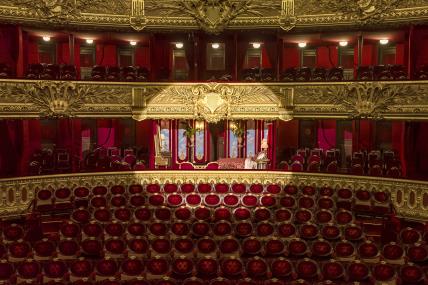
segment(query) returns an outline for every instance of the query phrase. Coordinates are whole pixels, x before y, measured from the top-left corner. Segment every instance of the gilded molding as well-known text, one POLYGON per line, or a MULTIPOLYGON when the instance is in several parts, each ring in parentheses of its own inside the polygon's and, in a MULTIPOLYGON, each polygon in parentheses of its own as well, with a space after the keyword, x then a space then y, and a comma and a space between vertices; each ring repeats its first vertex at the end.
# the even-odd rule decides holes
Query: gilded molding
POLYGON ((411 120, 428 119, 428 81, 339 82, 315 83, 311 82, 279 83, 177 83, 111 82, 9 80, 3 78, 0 82, 0 118, 51 117, 131 117, 137 120, 154 119, 201 119, 212 122, 228 119, 290 120, 294 118, 345 118, 400 119, 411 120))
POLYGON ((365 189, 372 192, 383 191, 390 193, 393 204, 398 216, 411 219, 426 221, 428 217, 428 204, 423 201, 428 201, 428 182, 386 178, 317 173, 295 173, 275 171, 185 171, 144 171, 139 172, 97 173, 74 174, 27 177, 8 179, 0 179, 0 216, 21 215, 26 213, 38 189, 55 189, 63 187, 73 188, 83 186, 91 188, 101 184, 106 186, 156 183, 162 184, 169 183, 230 183, 244 183, 248 184, 257 183, 265 184, 276 183, 282 185, 292 184, 299 185, 329 186, 337 189, 346 188, 353 190, 365 189))
POLYGON ((358 28, 362 25, 373 23, 383 26, 425 22, 428 18, 428 2, 423 0, 293 0, 293 13, 286 14, 281 6, 286 0, 167 0, 163 1, 151 0, 145 0, 145 8, 142 14, 133 14, 130 0, 79 0, 75 1, 61 0, 2 0, 0 4, 0 21, 8 23, 26 23, 35 26, 55 26, 60 27, 69 26, 73 28, 88 27, 107 29, 134 30, 155 30, 159 29, 192 30, 201 29, 210 33, 218 33, 226 29, 280 29, 288 31, 294 28, 305 29, 317 28, 321 25, 326 28, 336 29, 338 25, 358 28))

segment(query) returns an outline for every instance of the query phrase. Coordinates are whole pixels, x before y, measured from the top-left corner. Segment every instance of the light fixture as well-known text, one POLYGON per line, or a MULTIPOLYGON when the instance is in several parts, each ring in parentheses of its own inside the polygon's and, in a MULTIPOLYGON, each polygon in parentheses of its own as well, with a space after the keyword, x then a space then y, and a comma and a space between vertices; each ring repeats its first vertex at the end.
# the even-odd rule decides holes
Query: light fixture
POLYGON ((306 47, 307 43, 306 45, 306 42, 299 42, 298 45, 301 49, 302 48, 306 47))
POLYGON ((89 44, 93 44, 94 40, 92 39, 86 39, 86 43, 89 44))
POLYGON ((49 42, 51 38, 48 36, 43 36, 43 40, 46 42, 49 42))
POLYGON ((238 126, 237 126, 236 122, 232 121, 230 121, 229 124, 229 129, 233 131, 233 130, 237 129, 238 126))
POLYGON ((212 43, 212 45, 211 45, 213 49, 217 49, 221 46, 220 45, 219 43, 212 43))
POLYGON ((198 131, 200 131, 204 129, 204 121, 198 120, 195 122, 195 129, 198 131))
POLYGON ((387 39, 383 39, 379 40, 379 42, 381 45, 385 45, 388 44, 389 40, 387 39))
POLYGON ((178 50, 179 49, 183 48, 184 44, 181 42, 177 42, 176 44, 175 42, 175 46, 178 50))
POLYGON ((261 47, 261 43, 257 42, 253 42, 255 43, 252 43, 252 47, 255 49, 259 49, 261 47))
POLYGON ((130 41, 130 45, 132 46, 136 46, 137 44, 137 42, 135 41, 130 41))
POLYGON ((346 41, 340 41, 339 44, 341 47, 344 47, 348 45, 348 42, 346 41))

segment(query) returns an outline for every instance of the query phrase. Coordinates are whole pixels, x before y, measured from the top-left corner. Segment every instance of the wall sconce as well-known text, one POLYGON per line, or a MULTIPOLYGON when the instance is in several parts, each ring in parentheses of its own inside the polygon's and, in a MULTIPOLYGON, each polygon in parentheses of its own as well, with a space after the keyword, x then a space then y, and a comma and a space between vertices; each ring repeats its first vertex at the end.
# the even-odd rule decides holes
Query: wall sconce
POLYGON ((178 49, 180 49, 184 47, 184 44, 181 42, 177 42, 176 44, 175 42, 175 47, 178 49))
POLYGON ((195 128, 198 132, 199 131, 203 130, 205 125, 204 122, 204 121, 199 120, 195 122, 195 128))
POLYGON ((217 49, 221 46, 220 45, 219 43, 212 43, 212 45, 211 45, 213 49, 217 49))
POLYGON ((381 45, 385 45, 388 44, 389 40, 387 39, 383 39, 379 40, 379 42, 381 45))
POLYGON ((135 41, 130 41, 130 45, 132 46, 136 46, 137 44, 137 42, 135 41))
POLYGON ((51 38, 48 36, 43 36, 42 39, 43 37, 43 41, 48 42, 49 42, 51 38))
POLYGON ((92 39, 86 39, 86 43, 89 44, 93 44, 94 40, 92 39))
POLYGON ((298 45, 300 48, 305 48, 307 44, 306 42, 299 42, 298 45))
POLYGON ((346 41, 340 41, 339 44, 341 47, 344 47, 348 45, 348 42, 346 41))
POLYGON ((255 49, 259 49, 261 47, 261 43, 257 42, 253 42, 255 43, 252 43, 252 47, 255 49))
POLYGON ((230 121, 229 124, 229 129, 233 131, 233 130, 237 129, 237 125, 235 121, 230 121))

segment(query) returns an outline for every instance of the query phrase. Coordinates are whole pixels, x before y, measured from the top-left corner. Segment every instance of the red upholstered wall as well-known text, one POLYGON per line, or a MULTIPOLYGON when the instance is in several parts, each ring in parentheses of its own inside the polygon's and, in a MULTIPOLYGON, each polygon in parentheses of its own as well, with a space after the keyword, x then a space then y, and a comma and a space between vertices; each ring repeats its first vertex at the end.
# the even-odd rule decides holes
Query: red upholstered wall
POLYGON ((317 48, 317 67, 330 68, 336 66, 338 66, 338 50, 337 46, 322 46, 317 48))
POLYGON ((15 70, 15 65, 18 55, 18 28, 14 26, 0 26, 0 62, 5 63, 9 65, 15 70))
POLYGON ((96 47, 96 65, 112 66, 116 66, 117 64, 117 46, 114 44, 97 44, 96 47))
POLYGON ((300 64, 300 52, 298 48, 296 47, 284 47, 283 50, 283 59, 282 66, 283 70, 293 67, 298 67, 300 64))

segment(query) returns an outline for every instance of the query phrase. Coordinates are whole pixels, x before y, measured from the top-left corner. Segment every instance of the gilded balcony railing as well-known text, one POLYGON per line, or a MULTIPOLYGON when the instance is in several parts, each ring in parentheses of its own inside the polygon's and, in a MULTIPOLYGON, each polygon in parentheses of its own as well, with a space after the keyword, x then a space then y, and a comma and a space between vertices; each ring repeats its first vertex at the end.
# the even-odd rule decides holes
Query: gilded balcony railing
POLYGON ((161 184, 170 183, 182 184, 187 183, 240 183, 251 184, 256 183, 265 184, 276 183, 284 186, 291 183, 298 186, 305 185, 313 185, 317 187, 329 186, 335 189, 345 188, 355 191, 362 189, 372 192, 383 191, 390 194, 392 203, 398 216, 408 219, 428 221, 428 182, 408 180, 358 176, 306 173, 296 173, 273 171, 254 172, 248 171, 144 171, 138 172, 96 173, 58 175, 27 177, 0 180, 0 216, 14 216, 24 214, 30 211, 30 206, 37 190, 46 189, 57 189, 65 187, 72 189, 81 186, 90 188, 100 185, 106 186, 157 183, 161 184))

